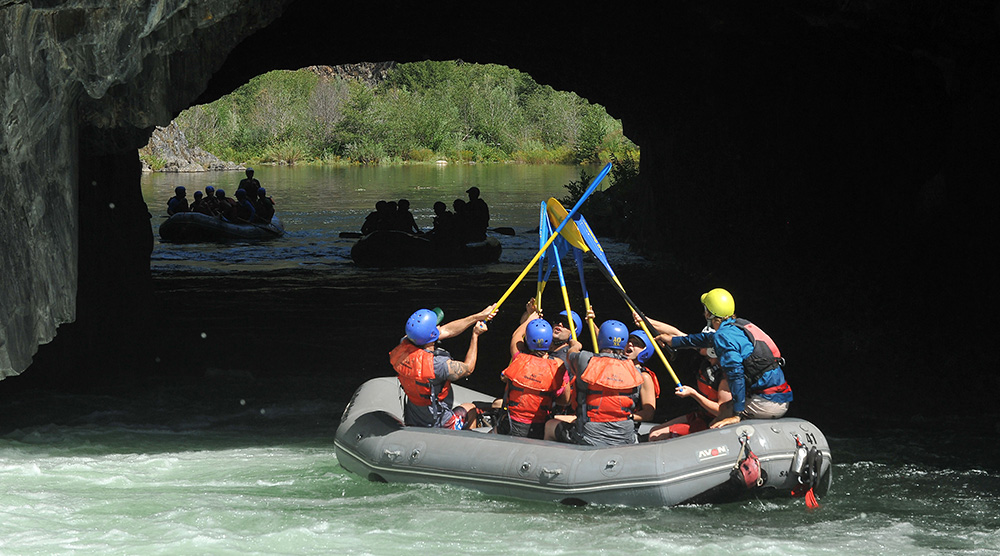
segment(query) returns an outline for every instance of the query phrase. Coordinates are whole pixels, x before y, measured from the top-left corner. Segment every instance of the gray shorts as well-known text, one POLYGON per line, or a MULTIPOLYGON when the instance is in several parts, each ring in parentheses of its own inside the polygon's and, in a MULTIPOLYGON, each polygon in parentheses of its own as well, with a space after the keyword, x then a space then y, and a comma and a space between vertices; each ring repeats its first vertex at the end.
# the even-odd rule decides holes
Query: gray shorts
POLYGON ((751 395, 747 401, 745 406, 744 413, 748 418, 761 419, 778 419, 785 415, 788 410, 790 404, 788 402, 782 403, 776 403, 765 399, 758 395, 751 395))
POLYGON ((560 442, 584 445, 603 446, 628 445, 638 443, 638 438, 635 432, 635 423, 631 420, 616 422, 591 422, 585 423, 582 437, 575 423, 560 422, 556 427, 554 433, 556 440, 560 442))

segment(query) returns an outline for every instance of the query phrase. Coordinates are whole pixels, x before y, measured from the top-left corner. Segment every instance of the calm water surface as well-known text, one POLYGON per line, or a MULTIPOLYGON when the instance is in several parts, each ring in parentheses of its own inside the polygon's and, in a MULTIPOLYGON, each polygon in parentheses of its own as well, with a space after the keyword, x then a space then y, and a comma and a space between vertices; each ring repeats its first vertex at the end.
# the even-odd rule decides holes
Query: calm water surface
MULTIPOLYGON (((338 238, 341 231, 357 231, 378 200, 408 199, 418 225, 424 230, 432 227, 433 203, 440 200, 450 207, 455 199, 469 200, 465 190, 472 186, 478 186, 490 209, 492 227, 512 227, 520 233, 512 237, 495 234, 505 246, 500 263, 525 265, 535 252, 526 252, 537 245, 537 234, 522 233, 538 226, 540 203, 550 197, 562 198, 568 193, 563 184, 580 179, 580 166, 483 165, 420 165, 385 168, 255 167, 255 175, 275 200, 277 214, 286 227, 286 235, 262 249, 238 243, 223 247, 215 245, 180 245, 157 242, 152 261, 154 270, 181 270, 185 268, 210 271, 296 269, 326 269, 350 272, 353 268, 349 253, 354 240, 338 238)), ((238 183, 245 175, 241 172, 188 174, 148 174, 143 177, 143 194, 152 213, 154 235, 166 215, 166 202, 177 185, 186 186, 190 201, 195 190, 210 185, 224 188, 231 197, 238 183)), ((599 168, 588 168, 590 176, 596 174, 599 168)))
MULTIPOLYGON (((938 554, 994 555, 1000 553, 1000 485, 995 434, 969 434, 966 423, 950 420, 827 431, 836 461, 833 488, 818 511, 807 511, 801 500, 755 501, 729 505, 668 508, 570 507, 491 497, 453 487, 370 483, 338 467, 331 440, 346 398, 336 393, 336 377, 252 377, 237 369, 211 369, 198 380, 151 381, 145 386, 66 396, 32 391, 5 404, 0 439, 0 554, 507 554, 820 554, 893 555, 938 554)), ((502 166, 377 169, 259 168, 256 174, 275 199, 289 235, 266 245, 156 245, 152 262, 157 275, 308 269, 367 276, 349 263, 350 241, 335 237, 338 231, 355 230, 378 199, 410 198, 419 224, 429 227, 431 202, 462 197, 469 186, 478 185, 491 208, 494 226, 513 226, 519 235, 501 238, 506 248, 501 267, 519 271, 538 239, 527 231, 537 225, 537 204, 549 196, 562 197, 562 184, 579 176, 577 168, 502 166)), ((242 174, 146 175, 142 184, 156 230, 174 185, 186 185, 190 192, 210 184, 230 189, 242 174)), ((617 257, 632 258, 622 246, 612 246, 617 257)))

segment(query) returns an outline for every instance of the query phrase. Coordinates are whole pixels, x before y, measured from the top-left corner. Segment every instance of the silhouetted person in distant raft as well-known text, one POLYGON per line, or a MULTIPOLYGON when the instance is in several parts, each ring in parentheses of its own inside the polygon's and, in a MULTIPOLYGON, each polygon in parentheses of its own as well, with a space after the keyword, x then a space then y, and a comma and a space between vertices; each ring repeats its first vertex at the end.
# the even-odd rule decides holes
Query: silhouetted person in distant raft
POLYGON ((473 222, 472 217, 467 204, 463 199, 457 199, 453 202, 455 229, 455 234, 461 244, 468 243, 473 241, 477 241, 473 222))
POLYGON ((224 219, 231 222, 235 220, 235 215, 236 201, 233 199, 226 196, 225 191, 221 189, 217 189, 215 193, 218 207, 219 215, 224 219))
POLYGON ((205 195, 201 206, 204 208, 203 213, 212 216, 218 216, 220 213, 218 200, 216 196, 216 189, 212 186, 205 186, 205 195))
POLYGON ((175 195, 168 200, 167 205, 167 212, 169 216, 180 212, 187 212, 190 210, 186 196, 186 190, 184 186, 177 186, 175 189, 175 195))
POLYGON ((253 204, 249 199, 246 191, 242 189, 238 189, 236 192, 236 204, 234 214, 235 218, 234 222, 239 223, 250 223, 255 219, 256 210, 253 204))
POLYGON ((261 186, 260 182, 252 176, 254 175, 254 169, 248 167, 245 172, 247 177, 240 182, 238 189, 243 189, 246 193, 249 199, 256 199, 259 193, 257 193, 261 186))
POLYGON ((421 234, 423 233, 417 224, 411 211, 409 210, 410 204, 407 199, 400 199, 397 204, 397 208, 393 220, 392 229, 410 233, 421 234))
POLYGON ((274 208, 275 204, 272 198, 267 196, 265 188, 262 187, 258 189, 258 196, 255 203, 256 215, 256 221, 260 223, 270 224, 275 212, 274 208))
POLYGON ((432 220, 433 226, 431 233, 434 239, 438 239, 444 237, 451 237, 455 235, 456 230, 455 215, 451 212, 447 210, 447 206, 444 202, 438 201, 434 203, 433 208, 435 215, 432 220))
POLYGON ((395 223, 398 206, 396 201, 387 201, 384 215, 380 217, 378 224, 378 230, 391 230, 395 229, 395 223))
POLYGON ((484 200, 480 198, 480 191, 478 187, 472 186, 466 192, 470 198, 467 207, 469 212, 472 232, 472 241, 480 241, 485 239, 486 235, 486 231, 489 225, 490 215, 488 207, 484 200))
POLYGON ((433 218, 433 227, 427 234, 433 243, 457 247, 462 244, 462 239, 458 232, 455 214, 447 210, 447 205, 443 202, 439 201, 434 203, 433 207, 435 214, 433 218))
POLYGON ((203 192, 201 191, 195 191, 193 195, 194 199, 191 203, 189 209, 191 212, 195 212, 204 213, 205 203, 204 205, 203 192))
POLYGON ((375 205, 375 211, 369 213, 362 224, 361 231, 362 235, 367 235, 379 229, 378 226, 379 220, 384 216, 387 205, 386 201, 380 200, 375 205))

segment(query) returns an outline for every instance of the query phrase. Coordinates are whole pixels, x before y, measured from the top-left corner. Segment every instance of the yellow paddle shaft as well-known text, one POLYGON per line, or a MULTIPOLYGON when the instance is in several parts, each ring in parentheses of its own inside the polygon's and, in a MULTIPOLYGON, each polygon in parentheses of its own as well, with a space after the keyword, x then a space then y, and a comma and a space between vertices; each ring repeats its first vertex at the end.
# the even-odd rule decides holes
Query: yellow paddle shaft
POLYGON ((534 256, 517 278, 494 305, 494 315, 502 304, 510 295, 517 286, 524 278, 530 270, 555 239, 558 234, 552 234, 543 246, 534 256))

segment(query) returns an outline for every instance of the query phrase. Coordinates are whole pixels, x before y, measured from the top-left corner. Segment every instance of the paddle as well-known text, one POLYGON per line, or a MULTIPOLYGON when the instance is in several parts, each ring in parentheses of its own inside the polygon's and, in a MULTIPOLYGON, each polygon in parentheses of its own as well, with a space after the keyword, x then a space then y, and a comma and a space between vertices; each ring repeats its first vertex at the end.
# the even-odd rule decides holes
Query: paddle
MULTIPOLYGON (((536 308, 540 308, 541 306, 545 283, 547 282, 551 267, 544 263, 548 257, 544 256, 539 260, 538 277, 536 284, 536 308)), ((546 203, 542 201, 540 210, 539 241, 539 248, 547 244, 551 229, 548 223, 546 215, 546 203)))
POLYGON ((516 235, 514 229, 510 227, 498 227, 496 228, 487 228, 488 231, 494 232, 503 235, 513 236, 516 235))
POLYGON ((594 353, 598 352, 596 328, 593 318, 590 317, 591 308, 588 291, 584 277, 583 262, 583 255, 584 251, 574 246, 573 251, 578 271, 584 301, 584 305, 587 315, 587 321, 594 349, 594 353))
POLYGON ((364 235, 360 232, 340 232, 339 235, 340 238, 360 238, 364 235))
MULTIPOLYGON (((572 321, 572 313, 567 290, 559 252, 558 242, 554 242, 550 248, 555 265, 557 270, 563 299, 572 339, 576 342, 577 338, 576 328, 572 321)), ((544 222, 546 227, 550 226, 549 222, 544 222)))
MULTIPOLYGON (((564 235, 570 243, 583 251, 590 251, 599 262, 599 268, 633 312, 639 315, 641 321, 640 326, 651 340, 655 351, 670 374, 677 387, 683 387, 662 351, 658 343, 654 340, 655 336, 650 332, 653 328, 646 317, 627 294, 608 262, 603 250, 586 221, 581 215, 575 216, 567 213, 560 224, 566 224, 568 219, 575 221, 566 227, 571 227, 576 231, 564 235), (580 238, 581 244, 572 243, 578 236, 580 238)), ((550 218, 561 216, 566 211, 556 199, 549 199, 549 211, 550 218)), ((668 347, 669 351, 673 352, 672 348, 668 347)))
MULTIPOLYGON (((566 218, 558 225, 543 247, 537 252, 525 267, 518 277, 494 305, 494 313, 509 296, 554 240, 557 235, 563 230, 569 222, 571 218, 566 218)), ((571 217, 576 214, 587 199, 596 189, 600 183, 612 169, 612 164, 608 163, 596 177, 568 214, 571 217)))

